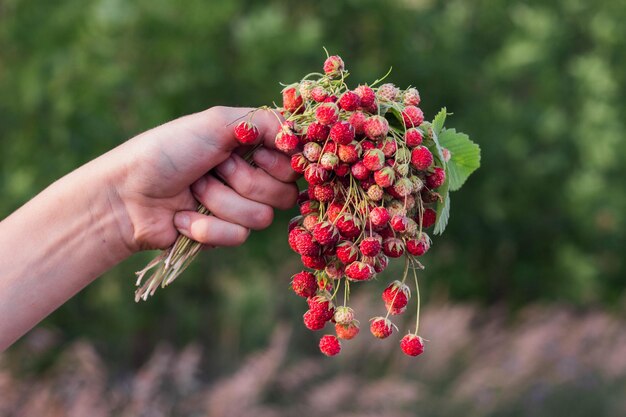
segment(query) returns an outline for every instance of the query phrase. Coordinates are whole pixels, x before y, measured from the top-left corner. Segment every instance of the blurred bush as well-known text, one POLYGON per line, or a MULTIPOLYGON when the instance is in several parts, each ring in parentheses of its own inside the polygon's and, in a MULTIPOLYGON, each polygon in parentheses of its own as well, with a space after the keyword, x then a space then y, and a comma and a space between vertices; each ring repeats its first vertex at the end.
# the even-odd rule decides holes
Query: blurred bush
MULTIPOLYGON (((615 306, 623 300, 626 277, 626 143, 624 136, 626 105, 626 3, 607 0, 588 2, 577 0, 511 2, 499 0, 300 1, 175 1, 67 0, 52 2, 5 0, 0 3, 0 216, 4 217, 58 177, 142 131, 176 117, 218 104, 257 106, 279 100, 279 81, 292 82, 319 68, 324 59, 322 45, 345 59, 354 84, 372 81, 394 66, 390 80, 401 86, 415 85, 420 90, 426 115, 431 118, 444 105, 454 114, 448 124, 467 133, 483 147, 482 167, 453 198, 451 222, 426 259, 425 293, 446 293, 453 299, 472 299, 487 303, 504 302, 513 307, 538 299, 579 303, 604 303, 615 306)), ((158 340, 167 339, 179 346, 198 339, 225 358, 212 366, 230 366, 240 355, 266 342, 277 317, 298 322, 303 306, 288 293, 288 277, 298 266, 288 249, 284 227, 291 213, 283 213, 270 230, 256 234, 244 248, 207 252, 180 280, 144 305, 133 304, 133 271, 141 268, 153 254, 140 254, 111 271, 45 321, 65 341, 80 336, 90 338, 107 357, 138 365, 158 340)))

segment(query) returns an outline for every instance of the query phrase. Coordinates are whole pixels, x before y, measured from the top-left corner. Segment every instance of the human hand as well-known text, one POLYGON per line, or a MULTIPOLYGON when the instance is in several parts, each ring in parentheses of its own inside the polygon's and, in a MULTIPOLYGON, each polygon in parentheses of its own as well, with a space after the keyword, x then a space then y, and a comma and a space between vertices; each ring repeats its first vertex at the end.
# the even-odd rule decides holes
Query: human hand
POLYGON ((239 145, 233 134, 233 123, 245 117, 255 109, 215 107, 205 111, 180 118, 139 135, 112 152, 124 161, 123 167, 113 182, 116 190, 113 202, 121 207, 117 221, 126 244, 131 251, 168 247, 173 243, 179 232, 198 242, 212 246, 232 246, 244 243, 251 229, 261 229, 270 225, 273 219, 273 208, 286 209, 296 203, 297 187, 293 183, 298 176, 292 170, 287 156, 273 149, 274 138, 280 127, 279 118, 269 110, 256 111, 253 119, 260 132, 257 142, 264 145, 253 153, 253 160, 258 167, 252 167, 241 156, 251 148, 239 145), (210 216, 195 212, 199 201, 211 212, 210 216))

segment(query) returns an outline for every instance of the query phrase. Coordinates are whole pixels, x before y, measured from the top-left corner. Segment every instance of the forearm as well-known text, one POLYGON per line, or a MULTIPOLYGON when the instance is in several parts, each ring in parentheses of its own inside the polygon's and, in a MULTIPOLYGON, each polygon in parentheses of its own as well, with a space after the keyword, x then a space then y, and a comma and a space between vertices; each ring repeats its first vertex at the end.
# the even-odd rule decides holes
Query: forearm
POLYGON ((120 231, 120 205, 116 202, 115 188, 110 186, 115 180, 111 163, 116 158, 106 154, 60 179, 0 223, 0 351, 7 347, 45 317, 101 274, 131 254, 131 250, 123 240, 120 231))

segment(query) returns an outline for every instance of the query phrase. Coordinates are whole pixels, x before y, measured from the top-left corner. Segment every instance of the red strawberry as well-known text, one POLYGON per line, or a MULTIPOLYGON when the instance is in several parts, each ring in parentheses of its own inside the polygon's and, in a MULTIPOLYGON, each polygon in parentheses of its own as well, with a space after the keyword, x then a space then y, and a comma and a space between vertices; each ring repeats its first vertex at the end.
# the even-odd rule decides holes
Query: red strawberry
POLYGON ((289 221, 288 226, 288 232, 291 232, 295 227, 300 226, 301 226, 303 218, 303 216, 295 216, 289 221))
POLYGON ((296 153, 291 156, 291 166, 294 171, 300 174, 303 174, 305 169, 309 162, 307 160, 302 153, 296 153))
POLYGON ((382 100, 391 102, 395 101, 399 94, 399 89, 392 83, 387 83, 382 85, 378 89, 378 97, 382 100))
POLYGON ((330 128, 323 124, 316 122, 312 122, 307 128, 306 132, 306 136, 307 140, 314 142, 322 142, 326 140, 329 136, 330 128))
POLYGON ((367 118, 367 117, 364 113, 360 111, 355 111, 357 112, 352 113, 348 120, 348 121, 353 127, 356 135, 360 135, 364 134, 364 124, 367 118))
POLYGON ((338 215, 342 212, 343 208, 343 203, 333 202, 327 208, 327 213, 328 219, 332 222, 334 222, 338 215))
POLYGON ((241 143, 245 145, 251 144, 255 142, 259 136, 259 131, 257 127, 252 123, 245 121, 241 121, 235 126, 234 131, 235 136, 237 140, 241 143))
POLYGON ((375 274, 374 268, 372 266, 360 261, 356 261, 346 266, 345 273, 348 279, 355 281, 364 281, 369 280, 373 278, 375 274))
POLYGON ((333 335, 324 335, 321 339, 319 343, 319 347, 321 352, 325 355, 331 357, 336 355, 340 353, 341 349, 341 345, 337 337, 333 335))
POLYGON ((402 116, 405 124, 407 128, 420 126, 424 120, 424 116, 422 111, 420 108, 413 106, 406 106, 402 111, 402 116))
POLYGON ((404 251, 404 247, 403 243, 400 239, 396 238, 388 238, 383 241, 383 253, 388 256, 392 258, 397 258, 403 255, 404 251))
POLYGON ((315 331, 323 329, 327 321, 320 316, 311 310, 308 310, 303 316, 303 320, 306 327, 310 330, 315 331))
POLYGON ((367 190, 367 194, 370 199, 375 202, 381 201, 384 195, 384 191, 383 190, 379 185, 375 184, 372 184, 367 190))
POLYGON ((395 173, 393 168, 387 166, 379 170, 374 173, 374 180, 380 187, 385 188, 389 187, 394 183, 395 179, 395 173))
POLYGON ((299 254, 298 249, 296 244, 296 240, 299 235, 303 233, 307 233, 306 229, 302 227, 298 226, 296 226, 290 231, 289 232, 288 237, 288 241, 290 248, 299 254))
POLYGON ((325 273, 329 276, 328 277, 332 279, 337 280, 342 278, 344 274, 344 268, 339 262, 335 261, 333 262, 328 264, 325 269, 325 273))
POLYGON ((337 242, 339 238, 339 234, 335 226, 331 223, 327 221, 323 221, 315 226, 313 230, 313 236, 318 243, 322 245, 333 245, 337 242))
POLYGON ((363 158, 363 163, 368 170, 373 171, 377 171, 384 167, 385 160, 385 156, 380 149, 369 149, 364 153, 363 158))
POLYGON ((359 323, 357 320, 353 320, 350 324, 340 324, 338 322, 335 326, 335 330, 338 338, 346 340, 350 340, 354 338, 360 331, 359 327, 359 323))
POLYGON ((321 184, 329 180, 329 172, 322 167, 322 166, 317 163, 311 163, 305 170, 304 177, 307 182, 312 185, 316 185, 321 184))
POLYGON ((381 142, 378 147, 382 150, 383 153, 386 158, 390 158, 394 156, 397 150, 397 144, 395 139, 388 137, 381 142))
POLYGON ((286 111, 292 113, 303 110, 303 101, 302 97, 299 92, 295 87, 287 87, 282 91, 283 99, 283 106, 286 111))
POLYGON ((380 238, 370 237, 365 237, 361 242, 359 246, 361 253, 365 256, 374 257, 380 252, 381 248, 381 242, 380 238))
POLYGON ((361 103, 360 97, 356 93, 351 91, 346 91, 340 98, 338 102, 340 108, 346 111, 355 111, 360 107, 361 103))
POLYGON ((444 169, 440 167, 435 167, 432 174, 426 176, 426 186, 430 189, 435 189, 440 187, 444 183, 446 178, 446 174, 444 169))
POLYGON ((336 103, 338 99, 337 96, 333 95, 329 95, 324 101, 324 103, 336 103))
POLYGON ((421 100, 420 97, 418 90, 414 88, 410 88, 406 90, 404 94, 403 101, 406 106, 417 106, 419 105, 421 100))
POLYGON ((424 352, 424 341, 421 337, 414 334, 409 333, 402 338, 400 344, 402 350, 406 355, 411 356, 417 356, 424 352))
POLYGON ((408 286, 397 280, 386 287, 382 294, 382 298, 385 304, 388 308, 401 309, 405 307, 408 303, 410 296, 410 290, 408 286))
POLYGON ((365 165, 362 161, 359 161, 352 165, 351 170, 353 177, 359 180, 364 180, 370 177, 371 172, 365 165))
POLYGON ((299 254, 309 256, 319 256, 321 250, 318 243, 314 241, 313 235, 307 232, 299 233, 295 239, 295 243, 299 254))
POLYGON ((375 207, 370 211, 369 215, 369 219, 372 224, 377 227, 383 227, 389 222, 390 218, 389 214, 386 208, 382 207, 375 207))
POLYGON ((389 125, 386 119, 381 116, 376 115, 368 118, 364 123, 363 128, 365 135, 369 138, 373 140, 381 140, 385 138, 389 130, 389 125))
POLYGON ((333 318, 336 323, 341 324, 350 324, 355 318, 353 309, 349 307, 345 306, 340 306, 335 309, 334 316, 333 318))
POLYGON ((315 277, 311 272, 303 271, 292 276, 291 286, 294 292, 299 296, 306 298, 313 296, 316 292, 317 288, 317 281, 315 277))
POLYGON ((331 126, 329 137, 335 142, 340 145, 346 145, 353 141, 355 137, 355 131, 353 126, 349 123, 345 121, 340 121, 331 126))
POLYGON ((337 122, 339 117, 339 109, 337 105, 331 102, 332 103, 323 103, 316 109, 315 113, 315 117, 318 122, 324 125, 329 126, 337 122))
POLYGON ((302 216, 305 216, 312 213, 316 213, 317 215, 319 208, 319 202, 311 200, 307 200, 300 204, 299 209, 302 216))
POLYGON ((322 151, 324 153, 329 153, 336 154, 337 149, 338 147, 336 143, 332 141, 326 141, 323 146, 322 151))
POLYGON ((290 131, 282 130, 276 136, 275 141, 275 145, 277 149, 285 153, 289 154, 295 151, 298 147, 300 142, 298 138, 295 134, 290 131))
POLYGON ((375 103, 376 96, 374 90, 368 86, 364 85, 360 85, 353 91, 359 96, 361 105, 363 108, 367 108, 372 107, 375 103))
POLYGON ((379 253, 375 258, 374 269, 376 273, 380 273, 384 271, 387 267, 388 266, 389 258, 383 253, 379 253))
POLYGON ((326 75, 328 75, 331 79, 341 74, 345 67, 344 63, 341 57, 334 55, 336 56, 331 56, 327 58, 323 65, 323 69, 326 75))
POLYGON ((351 164, 357 161, 360 157, 361 149, 358 143, 354 141, 346 145, 340 145, 338 149, 338 156, 341 161, 346 163, 351 164))
POLYGON ((347 175, 351 172, 350 165, 346 163, 338 163, 336 167, 334 169, 335 174, 339 177, 344 177, 347 175))
POLYGON ((301 255, 301 261, 304 266, 311 269, 318 270, 322 270, 326 267, 326 262, 323 256, 313 256, 301 255))
POLYGON ((322 184, 313 186, 313 190, 314 200, 321 202, 326 202, 326 203, 330 202, 334 199, 335 195, 335 191, 334 187, 331 183, 322 184))
POLYGON ((421 219, 421 224, 422 228, 428 228, 435 224, 436 220, 436 213, 433 209, 427 208, 426 208, 423 213, 421 219))
POLYGON ((319 103, 321 103, 325 101, 328 96, 328 94, 324 89, 323 87, 319 86, 314 86, 310 91, 311 98, 315 101, 319 103))
POLYGON ((360 142, 363 153, 369 150, 374 149, 376 148, 376 144, 372 141, 368 140, 364 140, 360 142))
POLYGON ((381 316, 371 319, 370 330, 373 335, 377 338, 382 339, 386 338, 392 334, 394 325, 391 321, 381 316))
POLYGON ((424 171, 428 169, 432 165, 433 161, 433 156, 429 149, 424 146, 420 145, 413 149, 411 153, 411 164, 418 170, 424 171))
POLYGON ((431 243, 429 236, 426 233, 422 232, 421 236, 417 239, 408 239, 406 242, 406 250, 412 255, 417 256, 421 256, 425 254, 429 250, 431 243))
POLYGON ((340 261, 346 265, 350 264, 358 259, 359 253, 357 248, 355 244, 349 241, 341 241, 336 247, 336 253, 337 257, 340 261))
POLYGON ((361 231, 361 223, 359 219, 355 217, 348 213, 343 212, 336 220, 336 226, 342 236, 348 239, 357 237, 361 231))
POLYGON ((394 215, 391 219, 390 223, 392 228, 397 232, 402 233, 406 231, 408 224, 408 219, 406 216, 402 215, 394 215))
POLYGON ((322 294, 307 298, 307 302, 311 311, 318 316, 326 321, 331 320, 334 315, 335 310, 334 306, 330 300, 331 296, 328 292, 322 292, 322 294))
POLYGON ((423 140, 423 135, 421 131, 417 128, 411 128, 406 130, 404 138, 405 138, 406 145, 412 148, 421 145, 421 144, 423 140))
POLYGON ((312 213, 304 217, 303 224, 303 226, 307 231, 312 232, 313 229, 318 222, 319 224, 319 213, 315 212, 312 213))

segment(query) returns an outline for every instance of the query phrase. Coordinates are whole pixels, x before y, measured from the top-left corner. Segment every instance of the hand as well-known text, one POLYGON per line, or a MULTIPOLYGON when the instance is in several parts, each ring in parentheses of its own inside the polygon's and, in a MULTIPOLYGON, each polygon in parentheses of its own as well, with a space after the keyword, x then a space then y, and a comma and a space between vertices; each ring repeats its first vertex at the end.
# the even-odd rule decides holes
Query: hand
POLYGON ((273 208, 286 209, 296 203, 297 187, 293 183, 298 176, 291 170, 289 157, 273 149, 274 138, 280 127, 280 119, 269 110, 257 111, 252 120, 259 127, 260 135, 258 140, 263 146, 255 151, 253 159, 258 167, 252 167, 240 156, 251 148, 239 145, 233 134, 234 123, 248 116, 253 109, 214 107, 203 112, 183 117, 146 132, 132 139, 114 151, 124 160, 122 171, 114 181, 116 193, 115 201, 124 208, 119 211, 118 223, 127 246, 133 251, 144 249, 165 248, 174 243, 179 231, 194 240, 210 246, 232 246, 244 243, 251 229, 261 229, 269 226, 273 219, 273 208), (212 215, 202 215, 196 212, 198 201, 208 208, 212 215))

